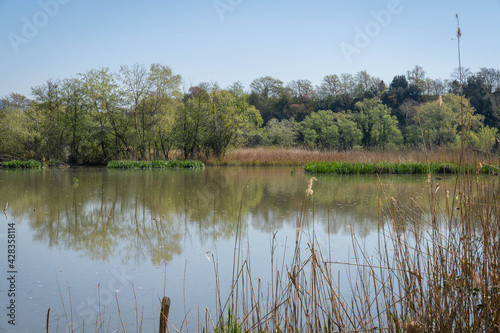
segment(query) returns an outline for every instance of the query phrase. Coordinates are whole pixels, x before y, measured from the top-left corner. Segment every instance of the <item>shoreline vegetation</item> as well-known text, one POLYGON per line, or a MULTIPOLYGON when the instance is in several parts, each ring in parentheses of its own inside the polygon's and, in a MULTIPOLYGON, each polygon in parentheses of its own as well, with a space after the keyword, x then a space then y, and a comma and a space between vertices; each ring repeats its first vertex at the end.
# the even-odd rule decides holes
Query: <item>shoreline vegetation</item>
MULTIPOLYGON (((177 152, 170 154, 173 159, 148 161, 132 160, 118 160, 108 162, 105 166, 111 169, 202 168, 206 166, 288 166, 292 167, 303 166, 307 172, 322 173, 356 174, 367 173, 411 174, 415 173, 422 174, 427 172, 427 162, 432 173, 457 173, 460 160, 460 149, 436 149, 426 153, 420 149, 407 150, 375 151, 364 150, 356 151, 326 151, 297 148, 259 147, 257 148, 240 148, 229 151, 221 158, 210 157, 198 160, 183 160, 181 154, 177 152)), ((58 160, 43 161, 29 160, 25 161, 12 160, 1 163, 4 169, 35 169, 45 167, 53 167, 62 168, 71 166, 58 160)), ((489 154, 476 151, 472 160, 468 160, 470 171, 479 170, 483 173, 497 172, 498 168, 492 166, 499 164, 498 159, 489 154)), ((88 165, 77 165, 84 167, 88 165)))
MULTIPOLYGON (((363 163, 357 162, 353 163, 343 162, 316 162, 314 163, 308 163, 304 168, 306 172, 313 173, 348 174, 425 174, 429 172, 433 174, 457 174, 460 170, 460 165, 451 163, 428 163, 430 164, 416 162, 388 163, 383 162, 371 163, 363 163)), ((481 163, 477 166, 474 165, 466 167, 465 170, 469 172, 486 173, 498 174, 498 167, 487 165, 481 163)))
POLYGON ((149 161, 131 161, 121 160, 119 161, 110 161, 107 165, 107 169, 155 169, 178 168, 198 169, 202 169, 206 166, 202 162, 198 161, 188 160, 173 160, 163 161, 159 160, 149 161))

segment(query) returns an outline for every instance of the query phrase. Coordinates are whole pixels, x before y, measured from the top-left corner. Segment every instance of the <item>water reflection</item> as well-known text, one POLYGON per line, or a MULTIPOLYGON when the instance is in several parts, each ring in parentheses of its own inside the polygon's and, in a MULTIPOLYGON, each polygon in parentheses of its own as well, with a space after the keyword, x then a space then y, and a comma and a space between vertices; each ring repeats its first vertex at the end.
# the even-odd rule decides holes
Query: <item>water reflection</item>
MULTIPOLYGON (((75 251, 93 260, 107 261, 112 257, 118 257, 125 263, 132 261, 137 263, 151 261, 153 265, 161 265, 181 253, 185 237, 190 237, 199 243, 233 237, 240 213, 244 231, 251 228, 263 231, 272 231, 287 227, 295 227, 301 216, 302 226, 307 229, 314 220, 316 231, 335 233, 354 227, 360 237, 378 228, 379 198, 384 193, 387 198, 391 196, 410 206, 412 197, 418 201, 427 196, 426 178, 419 176, 387 176, 379 179, 375 176, 315 176, 319 179, 314 184, 314 195, 308 197, 305 192, 309 176, 300 171, 291 173, 289 168, 208 168, 204 170, 130 171, 99 169, 46 170, 38 171, 2 171, 0 175, 0 197, 9 202, 8 217, 29 222, 34 239, 49 246, 75 251), (300 213, 305 206, 306 212, 300 213)), ((444 192, 448 183, 441 179, 441 186, 444 192)))

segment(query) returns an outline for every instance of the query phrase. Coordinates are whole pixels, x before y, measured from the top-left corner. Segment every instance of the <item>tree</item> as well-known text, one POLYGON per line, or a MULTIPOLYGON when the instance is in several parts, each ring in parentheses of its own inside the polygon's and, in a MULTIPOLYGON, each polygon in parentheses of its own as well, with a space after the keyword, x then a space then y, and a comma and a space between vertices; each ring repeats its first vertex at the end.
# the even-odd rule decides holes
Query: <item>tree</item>
POLYGON ((265 76, 254 80, 251 82, 250 87, 251 92, 257 95, 260 99, 264 99, 275 97, 279 97, 281 90, 283 87, 283 81, 273 78, 269 76, 265 76))
POLYGON ((238 101, 238 97, 226 90, 214 91, 211 95, 212 103, 211 108, 211 112, 206 120, 207 130, 207 135, 204 144, 206 155, 211 153, 218 158, 222 157, 225 153, 228 147, 236 137, 238 130, 244 121, 248 105, 242 101, 238 101))
POLYGON ((361 131, 358 127, 354 117, 351 112, 339 112, 333 114, 333 119, 338 129, 338 136, 339 140, 338 144, 338 148, 344 150, 352 149, 356 146, 360 145, 363 135, 361 131))
POLYGON ((155 63, 151 65, 147 78, 149 89, 148 97, 146 104, 147 113, 151 119, 151 133, 148 146, 154 145, 154 156, 159 157, 160 149, 165 158, 168 159, 170 150, 174 144, 174 133, 176 112, 181 108, 180 103, 180 99, 182 95, 180 87, 182 82, 181 75, 174 75, 170 67, 155 63))
POLYGON ((399 123, 403 123, 405 116, 399 113, 399 108, 405 101, 409 100, 413 100, 417 102, 421 102, 421 92, 418 87, 415 83, 409 84, 405 76, 403 75, 399 75, 394 77, 387 92, 384 94, 383 99, 384 103, 393 110, 395 110, 395 114, 397 118, 399 123))
POLYGON ((355 76, 356 88, 355 96, 359 98, 370 98, 374 97, 378 95, 379 87, 380 83, 382 82, 379 78, 370 76, 366 70, 358 72, 355 76))
POLYGON ((362 133, 362 144, 366 147, 384 149, 388 147, 393 147, 399 145, 402 141, 402 137, 401 132, 398 127, 398 122, 396 117, 391 115, 391 109, 384 105, 380 99, 376 97, 371 99, 366 99, 355 104, 355 108, 353 115, 362 133))
POLYGON ((455 68, 452 73, 451 76, 451 77, 453 81, 457 81, 459 84, 467 82, 468 78, 473 75, 472 70, 471 72, 470 68, 466 68, 462 67, 461 70, 459 68, 455 68))
POLYGON ((98 131, 98 124, 92 121, 91 115, 89 111, 89 107, 85 102, 85 92, 83 82, 77 79, 64 79, 61 86, 61 90, 62 100, 65 106, 65 124, 67 125, 69 149, 69 162, 81 162, 83 160, 87 162, 92 162, 95 160, 91 153, 97 149, 92 135, 98 131))
POLYGON ((415 85, 422 94, 428 90, 427 80, 426 82, 425 72, 422 67, 417 65, 411 71, 407 71, 407 75, 408 83, 411 85, 415 85))
POLYGON ((31 101, 30 99, 29 99, 25 96, 21 94, 13 93, 11 93, 11 94, 4 98, 0 99, 0 110, 5 109, 9 107, 12 107, 20 109, 26 111, 30 105, 31 101))
POLYGON ((340 88, 341 82, 337 75, 327 75, 325 76, 324 76, 320 86, 318 90, 319 90, 320 98, 325 98, 332 99, 336 97, 340 92, 341 86, 340 88))
POLYGON ((68 145, 69 133, 66 121, 66 110, 63 99, 61 85, 59 81, 48 80, 45 84, 32 88, 32 93, 35 97, 35 101, 27 112, 32 115, 32 120, 36 121, 36 130, 40 135, 37 142, 33 142, 33 146, 37 146, 36 150, 38 158, 42 158, 66 160, 69 155, 68 145))
POLYGON ((311 81, 307 80, 294 80, 287 84, 290 89, 293 97, 301 99, 306 99, 310 97, 312 90, 313 92, 313 87, 311 81))
POLYGON ((205 123, 212 111, 212 103, 209 95, 207 91, 198 87, 191 87, 188 94, 184 98, 184 103, 177 108, 175 117, 174 138, 176 145, 181 151, 185 159, 191 157, 200 152, 204 138, 206 135, 206 130, 205 123))
POLYGON ((99 125, 99 131, 96 133, 100 148, 101 161, 103 162, 107 160, 111 157, 115 158, 132 154, 132 148, 129 144, 128 140, 132 137, 131 133, 130 118, 125 108, 120 107, 122 102, 120 93, 114 75, 110 72, 109 68, 102 68, 97 70, 93 69, 80 75, 82 79, 84 87, 86 102, 90 109, 93 118, 99 125))
POLYGON ((0 150, 2 159, 17 159, 29 157, 32 157, 27 150, 27 143, 33 141, 33 136, 37 135, 29 130, 31 129, 27 126, 29 120, 24 110, 20 108, 12 106, 8 106, 7 108, 3 109, 0 115, 0 150))
POLYGON ((338 148, 338 129, 334 122, 333 112, 329 110, 319 110, 321 111, 314 112, 309 115, 300 123, 302 132, 304 136, 304 144, 310 148, 329 149, 334 149, 338 148))
POLYGON ((500 110, 495 107, 490 86, 486 84, 484 75, 473 75, 468 78, 467 83, 463 88, 464 96, 469 99, 471 104, 477 112, 485 117, 485 125, 492 127, 498 127, 500 124, 500 110))
POLYGON ((123 86, 123 100, 124 106, 128 108, 129 114, 133 116, 134 120, 135 135, 129 140, 138 142, 129 142, 134 146, 134 150, 139 152, 141 159, 146 159, 146 141, 147 131, 151 126, 152 117, 147 114, 147 109, 145 106, 145 102, 148 97, 150 81, 148 79, 148 74, 145 66, 137 64, 130 66, 122 65, 119 72, 118 78, 123 86))
POLYGON ((444 146, 453 146, 459 142, 459 133, 481 128, 483 116, 473 114, 476 111, 470 106, 469 102, 466 98, 462 108, 460 96, 449 94, 442 97, 442 103, 435 101, 425 103, 417 107, 417 112, 414 117, 414 125, 410 126, 408 130, 408 142, 417 145, 422 144, 422 134, 425 142, 429 147, 444 146))
POLYGON ((277 79, 267 76, 253 80, 250 86, 250 94, 248 99, 249 103, 259 110, 262 116, 265 125, 272 118, 284 119, 282 118, 288 118, 286 112, 290 103, 291 93, 290 89, 283 87, 283 82, 277 79))
POLYGON ((271 119, 265 127, 265 141, 267 145, 286 147, 290 147, 295 145, 299 132, 299 124, 294 121, 294 119, 286 120, 286 119, 279 121, 276 119, 271 119))

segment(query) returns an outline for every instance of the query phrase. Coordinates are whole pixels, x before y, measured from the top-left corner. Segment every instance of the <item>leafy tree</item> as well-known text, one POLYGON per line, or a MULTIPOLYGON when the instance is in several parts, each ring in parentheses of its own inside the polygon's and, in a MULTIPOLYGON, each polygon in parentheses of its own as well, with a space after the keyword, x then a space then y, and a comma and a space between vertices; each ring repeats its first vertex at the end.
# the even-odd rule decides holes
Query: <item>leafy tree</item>
POLYGON ((459 140, 459 133, 481 128, 483 117, 479 115, 474 115, 475 109, 469 105, 469 101, 465 99, 463 107, 461 105, 461 99, 458 95, 448 94, 442 97, 442 103, 435 101, 425 103, 417 107, 413 125, 408 128, 408 142, 417 145, 422 144, 422 136, 426 143, 429 147, 444 146, 454 146, 459 140))
POLYGON ((356 146, 360 145, 363 135, 361 131, 358 127, 351 112, 339 112, 333 114, 333 120, 337 127, 338 131, 338 148, 344 150, 352 149, 356 146))
POLYGON ((253 80, 250 85, 250 94, 248 99, 249 103, 259 110, 265 124, 273 118, 281 119, 288 118, 286 112, 290 104, 291 94, 290 89, 284 87, 282 81, 268 76, 253 80))
POLYGON ((206 130, 205 123, 212 111, 212 102, 207 91, 198 87, 191 87, 188 94, 184 98, 184 103, 178 107, 176 111, 174 133, 174 138, 176 145, 181 151, 186 159, 200 152, 203 141, 206 135, 206 130))
POLYGON ((122 65, 119 72, 118 78, 123 87, 122 91, 122 95, 124 106, 128 108, 128 113, 133 116, 134 120, 135 135, 132 136, 129 143, 134 147, 134 151, 138 150, 142 160, 146 159, 146 153, 148 130, 152 125, 151 123, 153 119, 149 114, 145 104, 148 97, 150 81, 148 79, 148 74, 146 69, 143 65, 135 64, 131 66, 122 65))
POLYGON ((288 120, 286 119, 279 121, 276 119, 271 119, 265 127, 265 143, 268 145, 284 147, 290 147, 295 145, 299 132, 299 124, 293 119, 288 120))
POLYGON ((88 105, 94 121, 99 124, 99 128, 96 134, 100 148, 101 161, 107 161, 110 157, 119 158, 122 156, 132 154, 132 149, 128 140, 133 137, 130 124, 130 119, 126 109, 121 106, 122 100, 120 92, 114 76, 108 68, 102 68, 97 70, 93 69, 80 75, 83 82, 86 100, 86 104, 88 105))
POLYGON ((251 82, 250 87, 251 93, 256 94, 259 99, 264 99, 275 97, 279 97, 281 90, 283 87, 283 81, 273 78, 269 76, 265 76, 254 80, 251 82))
POLYGON ((63 99, 61 85, 59 81, 48 80, 45 84, 32 88, 32 93, 35 97, 35 100, 28 112, 33 115, 32 119, 36 121, 36 129, 39 133, 38 140, 32 144, 38 146, 36 156, 39 158, 57 159, 66 160, 69 155, 68 144, 69 133, 66 121, 66 110, 63 99))
POLYGON ((243 124, 246 113, 246 107, 245 103, 239 103, 238 98, 233 94, 225 89, 218 91, 214 91, 211 95, 212 103, 211 108, 211 112, 206 120, 207 134, 204 144, 206 154, 212 153, 218 158, 222 157, 225 153, 228 147, 235 138, 239 128, 243 124))
POLYGON ((473 75, 468 78, 467 83, 463 88, 464 96, 468 98, 472 106, 476 109, 477 113, 483 115, 485 118, 485 125, 492 127, 496 127, 500 126, 500 109, 495 108, 490 86, 486 84, 484 76, 478 75, 473 75))
POLYGON ((338 129, 334 122, 333 112, 329 110, 319 110, 321 111, 314 112, 309 115, 300 123, 302 132, 304 136, 304 144, 309 147, 323 149, 334 149, 338 148, 338 129))
POLYGON ((180 99, 182 95, 180 88, 182 81, 181 75, 174 75, 170 67, 159 64, 152 64, 147 78, 149 89, 148 98, 146 101, 146 107, 147 113, 151 119, 150 124, 151 128, 148 145, 148 150, 153 144, 155 157, 158 158, 160 150, 166 159, 168 159, 170 150, 174 144, 174 136, 176 111, 180 108, 180 99))
POLYGON ((69 150, 69 162, 79 162, 83 161, 88 162, 94 162, 94 156, 90 153, 96 150, 95 142, 93 136, 98 130, 98 124, 92 121, 91 115, 89 111, 89 107, 85 102, 83 81, 76 79, 64 79, 61 86, 61 92, 62 100, 65 106, 65 118, 64 122, 67 126, 69 150))
POLYGON ((384 105, 380 99, 376 97, 371 99, 366 99, 355 104, 355 108, 353 115, 362 133, 362 144, 366 147, 384 149, 390 147, 394 147, 398 145, 402 142, 402 134, 398 127, 398 122, 395 116, 391 116, 391 109, 384 105))
POLYGON ((0 150, 2 159, 19 159, 25 157, 30 157, 26 144, 33 141, 34 133, 30 131, 29 127, 27 126, 28 118, 24 110, 20 108, 12 106, 8 106, 7 108, 3 109, 0 115, 0 150))

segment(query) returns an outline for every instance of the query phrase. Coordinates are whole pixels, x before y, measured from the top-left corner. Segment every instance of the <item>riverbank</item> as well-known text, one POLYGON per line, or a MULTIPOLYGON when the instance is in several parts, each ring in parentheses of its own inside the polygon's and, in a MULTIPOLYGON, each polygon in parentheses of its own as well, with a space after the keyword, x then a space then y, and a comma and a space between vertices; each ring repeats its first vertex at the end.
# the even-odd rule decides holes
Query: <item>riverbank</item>
MULTIPOLYGON (((383 163, 420 163, 424 164, 431 163, 458 164, 465 162, 469 164, 478 164, 497 165, 498 161, 490 154, 483 153, 476 151, 468 154, 466 159, 461 160, 460 149, 439 149, 428 152, 418 149, 414 149, 387 151, 330 151, 310 150, 298 148, 257 147, 255 148, 240 148, 231 150, 219 159, 213 157, 197 159, 207 166, 304 166, 310 163, 327 162, 360 163, 372 164, 383 163)), ((33 162, 8 161, 3 163, 3 168, 26 168, 28 164, 33 167, 33 162)), ((42 163, 46 167, 69 167, 66 163, 56 160, 42 163)), ((171 152, 171 160, 183 160, 179 152, 171 152)), ((126 161, 136 168, 142 163, 150 163, 150 161, 131 161, 126 161)), ((90 166, 83 164, 71 165, 74 166, 90 166)), ((106 166, 106 162, 100 166, 106 166)), ((41 164, 36 166, 41 168, 41 164)))

